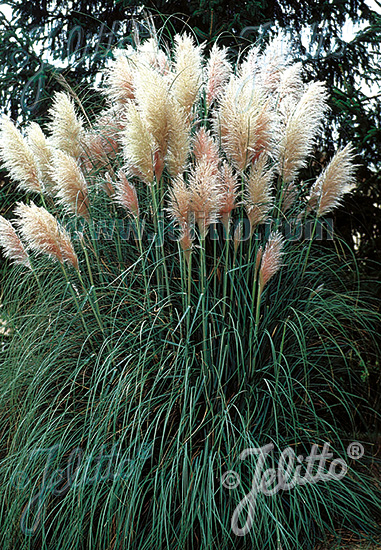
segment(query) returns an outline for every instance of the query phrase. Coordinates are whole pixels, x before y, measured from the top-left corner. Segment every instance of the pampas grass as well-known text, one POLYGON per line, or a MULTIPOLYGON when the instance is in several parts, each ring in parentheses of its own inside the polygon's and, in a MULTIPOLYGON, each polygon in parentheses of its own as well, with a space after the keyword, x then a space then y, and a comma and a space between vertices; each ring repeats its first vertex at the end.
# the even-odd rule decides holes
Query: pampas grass
POLYGON ((341 202, 344 194, 351 192, 356 186, 354 172, 355 174, 355 167, 353 163, 354 157, 354 151, 352 145, 348 144, 346 147, 337 152, 323 172, 312 186, 309 202, 309 207, 315 209, 319 217, 328 213, 337 208, 341 202))
POLYGON ((55 184, 54 190, 59 204, 61 204, 70 212, 87 219, 89 218, 88 199, 88 189, 86 180, 75 158, 60 150, 56 150, 53 155, 51 166, 51 174, 55 184))
POLYGON ((19 203, 15 209, 15 213, 19 219, 15 222, 19 228, 22 236, 28 244, 28 247, 38 253, 43 253, 62 263, 68 262, 78 270, 78 259, 71 242, 69 234, 47 210, 42 207, 37 207, 33 202, 29 205, 19 203))
POLYGON ((24 265, 31 269, 31 266, 28 254, 23 244, 11 223, 0 215, 0 246, 3 248, 5 256, 10 259, 14 263, 24 265))
POLYGON ((81 140, 83 132, 83 121, 76 112, 73 101, 65 92, 59 92, 55 94, 52 106, 49 111, 51 120, 49 128, 51 135, 51 141, 55 148, 59 149, 75 158, 79 157, 82 151, 81 140))
MULTIPOLYGON (((352 257, 338 238, 322 245, 314 240, 320 218, 337 206, 354 181, 354 151, 348 146, 339 150, 315 182, 299 179, 299 171, 309 163, 328 103, 325 83, 302 83, 302 68, 280 52, 277 40, 266 51, 251 47, 242 61, 229 65, 227 51, 214 47, 208 57, 189 35, 177 36, 172 50, 153 33, 150 39, 120 53, 106 72, 103 89, 108 107, 87 124, 77 115, 75 103, 63 92, 54 97, 47 129, 31 125, 25 140, 8 119, 2 124, 8 147, 1 149, 3 163, 14 179, 34 196, 17 205, 15 226, 0 217, 0 244, 15 263, 4 286, 2 316, 8 322, 0 363, 1 508, 0 541, 2 549, 100 550, 168 548, 191 549, 313 550, 315 544, 343 526, 357 532, 376 533, 381 498, 369 475, 373 450, 369 444, 361 461, 350 461, 345 450, 376 417, 367 400, 367 372, 377 364, 379 316, 372 301, 361 294, 352 257), (230 524, 257 477, 255 456, 240 461, 241 453, 273 442, 275 450, 263 461, 263 469, 274 467, 287 446, 300 458, 329 442, 334 457, 346 461, 349 471, 343 479, 307 483, 269 495, 257 492, 253 529, 240 538, 230 524), (229 491, 222 477, 231 469, 240 475, 240 484, 229 491), (289 238, 284 228, 295 229, 305 223, 313 235, 289 238)), ((250 509, 241 509, 238 528, 244 525, 250 509)), ((308 477, 307 461, 299 459, 298 470, 308 477)), ((267 471, 269 492, 275 483, 267 471)))
POLYGON ((32 151, 27 142, 8 117, 3 116, 1 120, 0 133, 0 157, 9 173, 10 177, 17 183, 20 188, 26 191, 39 193, 42 189, 39 174, 38 167, 32 151))

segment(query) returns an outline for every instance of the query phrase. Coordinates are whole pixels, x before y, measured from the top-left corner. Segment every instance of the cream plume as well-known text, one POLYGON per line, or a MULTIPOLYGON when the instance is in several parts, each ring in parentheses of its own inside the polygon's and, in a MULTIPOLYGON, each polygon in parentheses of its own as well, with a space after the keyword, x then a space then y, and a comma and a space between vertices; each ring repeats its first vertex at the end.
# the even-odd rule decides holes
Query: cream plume
POLYGON ((51 119, 50 125, 51 139, 53 146, 76 158, 79 157, 82 151, 81 141, 83 133, 83 124, 82 120, 76 113, 73 102, 69 96, 63 92, 59 92, 55 94, 53 104, 49 111, 51 119))
POLYGON ((205 72, 206 86, 206 102, 208 107, 218 98, 228 81, 232 72, 232 67, 227 58, 227 48, 220 48, 215 44, 214 44, 210 53, 205 72))
POLYGON ((105 77, 105 82, 103 92, 112 102, 122 105, 134 98, 134 76, 136 61, 134 53, 130 58, 127 51, 118 50, 114 53, 116 58, 109 68, 104 71, 105 77))
POLYGON ((169 174, 173 177, 184 172, 187 162, 190 146, 190 129, 185 112, 173 99, 168 114, 168 144, 167 153, 165 159, 165 163, 168 169, 169 174))
POLYGON ((215 168, 212 164, 205 161, 200 161, 192 170, 189 177, 189 186, 191 205, 191 210, 195 216, 195 220, 199 228, 201 238, 204 239, 210 225, 218 220, 220 207, 220 190, 218 176, 215 172, 215 168))
POLYGON ((143 66, 139 70, 136 80, 136 85, 135 92, 137 103, 137 107, 148 132, 154 139, 155 145, 154 149, 155 163, 155 171, 156 179, 160 179, 162 170, 164 166, 164 159, 167 153, 169 133, 169 111, 171 108, 170 96, 168 88, 168 84, 164 77, 152 68, 143 66))
POLYGON ((27 253, 23 244, 17 234, 11 223, 0 215, 0 244, 4 249, 4 253, 5 257, 9 258, 14 264, 20 264, 25 266, 31 269, 31 264, 27 253))
POLYGON ((184 109, 188 116, 190 116, 192 108, 198 96, 201 84, 202 74, 202 59, 201 54, 202 50, 202 46, 195 46, 193 39, 185 33, 183 36, 176 35, 174 39, 175 43, 175 55, 174 78, 171 89, 175 97, 184 109))
POLYGON ((260 48, 256 46, 251 46, 245 59, 241 64, 239 71, 239 75, 244 79, 253 80, 256 87, 261 89, 268 96, 274 93, 279 86, 283 74, 287 69, 289 53, 287 46, 285 47, 284 39, 280 36, 273 39, 267 46, 263 53, 260 53, 260 48))
POLYGON ((238 177, 233 171, 232 167, 225 161, 222 165, 220 172, 220 191, 221 195, 220 200, 220 212, 221 220, 225 228, 227 236, 229 233, 229 225, 231 213, 237 206, 236 202, 239 194, 238 177))
POLYGON ((51 176, 51 165, 53 157, 53 150, 42 130, 38 123, 32 122, 28 127, 26 131, 27 141, 30 148, 34 155, 38 169, 40 178, 44 186, 44 191, 51 193, 54 186, 54 182, 51 176))
POLYGON ((219 108, 215 111, 213 124, 215 132, 220 138, 222 148, 237 170, 241 172, 247 167, 249 163, 263 152, 270 151, 272 144, 272 113, 260 90, 253 86, 253 79, 239 79, 233 75, 219 102, 219 108))
POLYGON ((68 211, 85 218, 89 220, 89 204, 87 183, 78 163, 73 157, 62 151, 58 150, 54 152, 52 167, 52 177, 55 182, 55 193, 60 202, 68 211))
POLYGON ((106 148, 109 149, 108 144, 108 140, 104 138, 101 134, 95 131, 86 131, 83 136, 82 140, 83 150, 79 159, 81 166, 87 174, 91 174, 93 171, 97 172, 103 168, 109 168, 110 162, 106 148))
POLYGON ((327 110, 327 92, 324 84, 320 82, 313 82, 307 89, 301 98, 292 114, 289 118, 283 133, 283 136, 277 148, 278 164, 278 171, 282 177, 284 182, 289 183, 295 178, 299 170, 307 165, 307 158, 312 152, 316 136, 319 132, 325 114, 327 110))
POLYGON ((238 68, 238 76, 244 79, 249 78, 253 78, 259 70, 260 66, 261 58, 260 47, 253 45, 249 49, 244 60, 240 64, 238 68))
POLYGON ((298 195, 298 189, 295 184, 292 181, 291 183, 287 185, 282 189, 281 206, 281 210, 284 214, 285 213, 292 207, 298 195))
POLYGON ((273 205, 273 199, 271 191, 271 183, 274 175, 273 170, 268 167, 268 158, 266 154, 262 154, 258 159, 256 163, 251 167, 249 175, 246 181, 246 191, 244 199, 244 204, 251 227, 252 232, 257 225, 265 221, 269 212, 273 205))
POLYGON ((135 187, 129 182, 125 173, 121 169, 118 173, 118 180, 113 184, 115 191, 114 200, 124 208, 128 211, 128 213, 135 217, 135 218, 139 218, 139 207, 137 195, 135 187))
POLYGON ((42 190, 39 178, 39 171, 32 151, 28 144, 19 131, 8 117, 4 116, 1 118, 0 139, 0 157, 9 173, 11 178, 18 183, 19 188, 29 192, 35 192, 40 193, 42 190))
POLYGON ((170 216, 177 224, 181 230, 181 236, 179 241, 187 260, 189 260, 191 250, 194 237, 192 229, 191 193, 185 183, 183 176, 181 175, 175 178, 169 193, 169 203, 168 212, 170 216))
POLYGON ((277 90, 277 100, 281 102, 287 97, 291 97, 293 100, 295 106, 302 96, 304 91, 304 86, 302 78, 302 63, 299 62, 287 67, 281 75, 279 86, 277 90))
POLYGON ((220 161, 219 154, 218 146, 210 132, 203 127, 201 127, 196 133, 194 138, 193 145, 193 152, 196 162, 206 162, 214 166, 216 175, 218 173, 218 169, 220 161))
POLYGON ((284 237, 278 232, 271 232, 263 253, 261 250, 259 278, 260 288, 262 290, 271 278, 278 272, 282 265, 281 260, 283 254, 282 249, 284 245, 284 237))
POLYGON ((120 134, 125 125, 124 116, 125 118, 124 109, 116 108, 112 108, 100 114, 95 123, 94 128, 90 131, 85 131, 82 138, 83 151, 80 158, 81 164, 88 172, 95 171, 110 167, 110 161, 115 158, 120 148, 120 134))
POLYGON ((308 205, 308 209, 315 209, 318 217, 326 214, 338 206, 341 202, 343 195, 352 191, 356 187, 354 174, 356 166, 353 164, 354 154, 353 145, 349 144, 345 147, 337 152, 323 172, 318 178, 312 188, 308 205))
POLYGON ((164 75, 168 74, 170 70, 170 61, 164 51, 160 49, 158 44, 157 37, 151 37, 138 47, 138 61, 147 63, 149 65, 154 68, 160 73, 164 75))
POLYGON ((128 121, 124 131, 121 133, 121 137, 124 155, 128 170, 135 174, 148 184, 152 183, 154 179, 154 157, 156 150, 156 146, 152 137, 149 132, 141 114, 134 103, 130 103, 127 108, 127 117, 128 121))
POLYGON ((276 93, 281 81, 282 76, 287 69, 289 57, 289 48, 288 43, 285 43, 284 36, 280 35, 271 40, 263 53, 260 57, 258 71, 256 77, 256 83, 265 91, 267 95, 276 93))
POLYGON ((38 207, 32 202, 29 206, 22 203, 18 203, 15 210, 16 215, 20 218, 16 223, 20 229, 22 236, 28 244, 29 248, 39 253, 44 253, 63 264, 66 260, 78 270, 78 259, 75 252, 68 233, 58 222, 56 218, 49 213, 44 207, 38 207))

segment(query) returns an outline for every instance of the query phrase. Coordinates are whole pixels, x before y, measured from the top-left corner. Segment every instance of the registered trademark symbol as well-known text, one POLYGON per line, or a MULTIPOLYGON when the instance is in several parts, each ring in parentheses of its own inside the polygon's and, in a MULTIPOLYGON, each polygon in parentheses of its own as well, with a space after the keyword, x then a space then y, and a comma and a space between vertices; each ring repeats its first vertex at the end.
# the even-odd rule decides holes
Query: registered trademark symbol
POLYGON ((358 442, 352 442, 347 448, 347 453, 348 457, 354 460, 357 460, 361 458, 364 454, 364 448, 362 444, 358 442))
POLYGON ((230 490, 234 489, 238 487, 240 483, 240 477, 238 473, 232 470, 229 470, 224 473, 221 478, 221 482, 224 487, 230 490))

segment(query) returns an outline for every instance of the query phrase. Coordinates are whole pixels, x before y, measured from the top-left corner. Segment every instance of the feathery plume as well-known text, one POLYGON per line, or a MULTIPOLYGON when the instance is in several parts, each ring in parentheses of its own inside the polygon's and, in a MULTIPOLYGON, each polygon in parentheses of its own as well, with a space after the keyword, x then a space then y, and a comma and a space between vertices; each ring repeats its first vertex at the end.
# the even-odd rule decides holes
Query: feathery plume
POLYGON ((0 158, 9 172, 11 178, 18 183, 19 188, 29 192, 35 192, 40 193, 42 190, 39 175, 38 167, 35 161, 33 153, 28 144, 19 131, 8 117, 4 116, 1 118, 0 137, 0 158))
POLYGON ((187 162, 190 146, 190 129, 185 112, 180 106, 179 104, 172 100, 171 107, 168 112, 168 144, 167 153, 165 159, 165 163, 168 169, 169 174, 173 177, 184 172, 187 162))
POLYGON ((20 264, 32 269, 31 264, 27 253, 24 246, 10 222, 1 216, 0 217, 0 244, 4 249, 4 255, 8 258, 15 264, 20 264))
POLYGON ((260 89, 268 97, 275 93, 279 86, 283 75, 288 66, 289 50, 285 44, 284 39, 280 36, 273 39, 267 46, 262 54, 258 46, 252 46, 249 50, 246 57, 239 67, 239 74, 243 80, 247 79, 255 82, 255 86, 260 89))
POLYGON ((280 84, 282 76, 287 68, 289 61, 289 48, 288 43, 285 43, 284 36, 279 35, 270 41, 265 50, 259 59, 258 68, 256 76, 256 84, 262 88, 267 95, 275 93, 280 84))
POLYGON ((293 101, 295 107, 297 103, 301 98, 304 90, 304 86, 302 78, 302 63, 299 62, 287 67, 281 75, 280 80, 279 86, 276 91, 277 93, 277 100, 281 102, 287 97, 291 97, 293 101))
POLYGON ((354 150, 352 144, 348 144, 347 146, 336 153, 326 168, 316 181, 311 190, 310 198, 308 204, 308 209, 315 209, 318 217, 326 214, 338 206, 341 202, 343 195, 352 191, 356 187, 354 174, 356 166, 353 164, 354 154, 354 150))
POLYGON ((201 238, 204 239, 210 225, 218 220, 220 208, 220 192, 218 176, 215 171, 214 165, 205 161, 200 161, 192 170, 189 179, 189 186, 191 206, 191 210, 195 216, 195 220, 199 228, 201 238))
POLYGON ((125 116, 124 109, 111 108, 100 115, 97 120, 92 130, 84 132, 81 140, 83 148, 80 158, 80 163, 86 171, 90 173, 93 171, 97 172, 101 169, 111 169, 111 160, 115 159, 120 147, 120 132, 125 128, 124 118, 125 116))
POLYGON ((55 191, 60 203, 70 212, 83 217, 89 220, 89 207, 87 183, 77 161, 73 157, 62 151, 58 150, 54 152, 52 167, 52 176, 55 183, 55 191))
POLYGON ((283 254, 282 249, 284 245, 284 237, 278 232, 272 232, 266 245, 263 253, 261 253, 261 261, 259 275, 260 290, 262 290, 268 282, 279 270, 282 265, 281 260, 283 254))
POLYGON ((259 70, 261 57, 260 49, 258 46, 252 45, 248 50, 245 58, 238 67, 238 75, 243 79, 249 77, 253 78, 259 70))
POLYGON ((206 89, 206 101, 208 108, 218 98, 227 83, 232 72, 232 67, 227 58, 227 48, 220 48, 214 43, 205 69, 206 89))
POLYGON ((69 96, 63 92, 57 92, 54 97, 54 101, 52 106, 49 111, 51 119, 50 125, 51 139, 53 146, 67 153, 75 158, 79 157, 82 151, 81 139, 83 134, 83 124, 82 120, 76 113, 73 102, 69 96))
POLYGON ((196 132, 193 143, 193 152, 196 162, 206 162, 210 164, 214 167, 216 175, 218 173, 218 169, 220 161, 219 154, 218 146, 214 139, 208 130, 202 127, 196 132))
POLYGON ((97 172, 103 168, 110 168, 110 159, 109 159, 105 148, 108 144, 101 134, 95 131, 85 131, 82 139, 83 151, 79 158, 80 164, 84 171, 89 174, 93 171, 97 172))
POLYGON ((44 253, 63 264, 65 261, 70 263, 74 268, 78 270, 78 259, 75 252, 68 233, 58 222, 56 218, 49 213, 44 207, 38 207, 32 202, 29 206, 22 203, 18 203, 15 210, 16 215, 20 218, 16 223, 20 229, 22 236, 28 244, 29 248, 39 253, 44 253))
POLYGON ((284 129, 282 138, 277 148, 278 166, 278 171, 285 183, 291 182, 296 176, 299 170, 305 166, 307 162, 307 157, 311 154, 316 136, 319 132, 325 114, 327 110, 327 92, 324 84, 320 82, 315 82, 310 84, 298 103, 287 123, 284 129))
POLYGON ((250 221, 251 231, 253 231, 257 225, 265 221, 269 211, 273 205, 273 198, 271 192, 271 184, 273 177, 273 170, 268 167, 268 158, 266 154, 261 154, 255 164, 251 166, 249 175, 246 181, 246 191, 244 199, 244 204, 249 221, 250 221))
POLYGON ((137 103, 137 107, 149 134, 153 137, 155 144, 154 150, 155 158, 155 171, 156 179, 160 179, 162 170, 164 166, 164 159, 167 153, 169 130, 169 111, 171 108, 170 96, 167 82, 164 77, 152 68, 142 66, 139 70, 136 80, 135 94, 137 103))
POLYGON ((121 134, 124 155, 127 165, 127 169, 149 184, 153 183, 155 170, 154 163, 154 156, 157 148, 137 107, 134 103, 130 103, 127 108, 127 117, 128 121, 124 130, 121 134))
POLYGON ((138 61, 142 63, 146 63, 158 71, 161 75, 167 75, 170 70, 170 61, 165 52, 159 48, 157 37, 151 37, 138 47, 138 61))
POLYGON ((285 213, 291 208, 295 201, 298 195, 298 190, 296 186, 296 185, 292 182, 282 188, 281 206, 281 210, 284 214, 285 213))
POLYGON ((54 182, 51 175, 51 165, 53 157, 53 150, 42 130, 38 123, 31 122, 26 131, 27 142, 34 156, 38 169, 40 179, 44 186, 44 190, 50 194, 51 194, 54 186, 54 182))
POLYGON ((175 97, 184 109, 188 116, 190 116, 192 108, 198 96, 201 83, 202 73, 202 57, 201 59, 202 46, 195 46, 193 38, 185 33, 183 36, 176 35, 174 39, 175 43, 175 54, 174 77, 171 89, 175 97))
POLYGON ((216 135, 220 136, 222 148, 237 170, 241 172, 247 167, 249 163, 263 152, 270 151, 272 144, 272 115, 268 103, 259 89, 252 86, 252 79, 243 79, 232 76, 228 85, 220 99, 219 107, 214 114, 213 125, 216 135))
POLYGON ((121 169, 118 173, 118 180, 112 185, 115 187, 115 191, 114 200, 128 211, 128 213, 137 218, 139 218, 139 207, 137 195, 135 187, 129 182, 125 173, 121 169))
POLYGON ((136 60, 136 54, 128 55, 129 51, 117 50, 114 54, 116 58, 110 67, 106 68, 104 72, 105 76, 105 80, 103 92, 111 102, 119 105, 123 105, 133 98, 134 100, 134 76, 136 60))
POLYGON ((232 167, 225 161, 222 166, 220 172, 220 191, 221 195, 220 202, 220 210, 219 214, 227 235, 229 234, 229 227, 231 212, 237 207, 236 201, 239 193, 238 186, 238 177, 233 171, 232 167))
POLYGON ((189 260, 190 255, 194 238, 192 227, 191 194, 185 183, 183 176, 180 175, 175 178, 169 193, 169 206, 167 210, 170 216, 177 224, 181 230, 181 236, 179 240, 181 246, 184 252, 186 259, 189 260))

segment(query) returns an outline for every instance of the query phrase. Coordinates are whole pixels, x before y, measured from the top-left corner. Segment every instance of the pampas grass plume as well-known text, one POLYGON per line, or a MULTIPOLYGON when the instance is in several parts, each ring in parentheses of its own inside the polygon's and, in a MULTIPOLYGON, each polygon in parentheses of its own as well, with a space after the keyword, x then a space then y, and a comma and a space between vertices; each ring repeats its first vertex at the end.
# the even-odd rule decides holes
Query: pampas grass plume
POLYGON ((232 67, 227 58, 227 48, 218 48, 217 44, 214 44, 210 53, 205 72, 206 86, 205 84, 206 92, 206 101, 208 108, 218 98, 226 85, 232 72, 232 67))
POLYGON ((154 179, 154 157, 156 150, 156 146, 152 137, 149 132, 144 120, 135 103, 129 103, 127 110, 127 117, 128 121, 125 129, 121 134, 121 139, 123 147, 123 151, 128 170, 135 174, 147 183, 151 184, 154 179))
POLYGON ((87 183, 76 159, 64 152, 58 150, 54 152, 51 174, 55 183, 55 192, 59 201, 68 211, 85 218, 89 220, 89 207, 87 183))
POLYGON ((297 104, 283 131, 283 135, 277 147, 278 165, 278 170, 284 182, 289 183, 294 180, 300 169, 306 166, 307 160, 313 149, 316 137, 319 133, 324 116, 328 108, 327 103, 327 93, 325 85, 320 82, 313 82, 308 87, 297 104))
POLYGON ((44 191, 50 193, 51 193, 54 186, 54 181, 51 175, 51 168, 53 157, 53 150, 42 130, 38 123, 32 122, 28 127, 26 131, 28 145, 33 153, 39 172, 40 178, 44 186, 44 191))
POLYGON ((82 151, 81 139, 83 134, 83 124, 82 120, 76 113, 73 101, 65 92, 57 92, 54 97, 53 104, 49 111, 51 119, 50 126, 52 144, 57 148, 78 159, 82 151))
POLYGON ((311 190, 308 208, 316 210, 318 217, 327 214, 337 207, 341 202, 343 195, 352 191, 356 187, 354 174, 356 166, 353 164, 354 154, 354 150, 352 144, 348 144, 347 146, 336 153, 326 168, 316 181, 311 190))
POLYGON ((264 251, 259 258, 261 261, 259 275, 260 288, 262 290, 272 277, 278 272, 282 265, 281 260, 283 254, 282 249, 284 245, 284 237, 278 232, 272 232, 270 235, 265 247, 264 251))
POLYGON ((103 91, 104 95, 113 103, 120 105, 124 105, 130 100, 134 98, 134 77, 136 60, 128 56, 125 52, 118 50, 115 54, 116 58, 110 67, 105 70, 105 83, 103 91))
POLYGON ((191 225, 192 218, 191 205, 191 193, 186 184, 183 177, 179 175, 179 176, 175 178, 169 195, 169 205, 167 210, 170 216, 180 228, 182 233, 179 241, 185 254, 187 260, 189 260, 191 250, 194 237, 191 225))
POLYGON ((38 207, 32 202, 29 206, 19 202, 16 207, 15 212, 19 219, 16 223, 20 229, 22 236, 28 244, 29 248, 39 253, 44 253, 50 256, 53 260, 58 260, 62 265, 65 261, 70 263, 75 269, 79 269, 77 256, 75 252, 68 233, 58 222, 56 218, 43 207, 38 207))
POLYGON ((0 246, 3 247, 5 256, 11 260, 15 264, 20 264, 25 266, 31 269, 31 264, 27 253, 23 244, 17 234, 11 223, 0 215, 0 246))
POLYGON ((215 172, 218 173, 218 167, 220 160, 218 146, 210 132, 203 127, 201 127, 196 133, 194 138, 193 145, 193 154, 195 158, 196 162, 207 162, 215 167, 215 172))
POLYGON ((139 218, 139 207, 137 195, 135 187, 129 182, 125 173, 121 169, 118 174, 118 179, 113 185, 115 191, 114 200, 124 208, 131 214, 136 218, 139 218))
POLYGON ((220 202, 220 192, 218 174, 216 174, 214 164, 205 161, 196 164, 189 177, 189 185, 191 206, 191 210, 195 216, 195 220, 199 228, 201 238, 205 239, 210 224, 218 221, 221 203, 220 202))
POLYGON ((40 193, 42 189, 39 177, 39 170, 32 151, 27 142, 13 123, 6 115, 1 118, 0 135, 0 157, 13 180, 18 183, 19 188, 29 192, 35 192, 40 193))
POLYGON ((175 97, 184 109, 188 116, 190 116, 192 108, 198 96, 201 84, 202 74, 202 59, 201 54, 202 50, 202 46, 195 46, 193 38, 185 33, 184 35, 176 35, 174 39, 175 45, 175 55, 174 78, 171 88, 175 97))
POLYGON ((252 165, 246 182, 246 190, 244 200, 244 204, 251 227, 252 232, 257 225, 264 222, 273 204, 273 199, 271 191, 271 184, 273 177, 273 170, 268 167, 268 158, 266 154, 262 154, 259 158, 256 163, 252 165))
POLYGON ((272 122, 273 116, 270 109, 270 105, 259 88, 255 87, 252 80, 232 76, 219 101, 219 107, 214 113, 213 125, 215 133, 221 140, 221 147, 238 172, 244 171, 251 161, 256 158, 262 153, 269 151, 272 147, 272 122))

